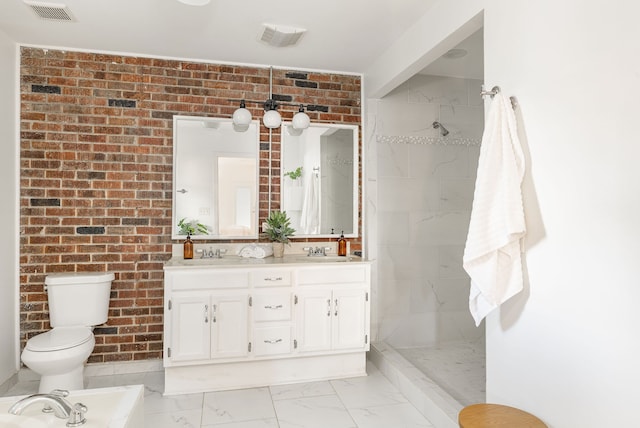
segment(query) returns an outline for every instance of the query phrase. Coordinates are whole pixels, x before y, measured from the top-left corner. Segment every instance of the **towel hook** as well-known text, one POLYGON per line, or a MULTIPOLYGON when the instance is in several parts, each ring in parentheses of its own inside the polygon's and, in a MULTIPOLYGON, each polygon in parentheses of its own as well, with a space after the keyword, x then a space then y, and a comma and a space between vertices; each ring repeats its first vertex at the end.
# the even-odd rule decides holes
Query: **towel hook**
POLYGON ((493 99, 496 94, 500 93, 500 91, 501 91, 499 86, 495 86, 489 91, 482 90, 481 92, 481 96, 484 97, 485 96, 489 96, 493 99))
MULTIPOLYGON (((489 91, 483 90, 482 89, 480 93, 482 97, 489 96, 493 99, 495 95, 501 92, 501 90, 499 86, 495 86, 489 91)), ((510 99, 512 107, 515 110, 518 104, 516 98, 512 96, 508 99, 510 99)))

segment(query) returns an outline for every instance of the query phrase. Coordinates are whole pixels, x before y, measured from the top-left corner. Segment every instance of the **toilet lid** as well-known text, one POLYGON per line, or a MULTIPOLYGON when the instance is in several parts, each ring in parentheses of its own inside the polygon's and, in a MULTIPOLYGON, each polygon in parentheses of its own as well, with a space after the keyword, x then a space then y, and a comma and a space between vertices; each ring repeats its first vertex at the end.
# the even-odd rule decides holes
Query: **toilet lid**
POLYGON ((86 327, 78 327, 76 328, 55 328, 47 332, 35 336, 27 341, 26 348, 32 351, 38 352, 55 351, 74 347, 84 343, 90 340, 93 334, 90 328, 86 327))

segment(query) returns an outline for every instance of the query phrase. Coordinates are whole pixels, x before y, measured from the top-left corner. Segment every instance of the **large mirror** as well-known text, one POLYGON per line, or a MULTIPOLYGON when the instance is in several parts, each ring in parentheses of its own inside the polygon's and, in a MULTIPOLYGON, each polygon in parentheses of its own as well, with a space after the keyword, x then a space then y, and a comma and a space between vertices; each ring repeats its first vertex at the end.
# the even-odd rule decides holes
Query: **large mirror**
POLYGON ((293 130, 289 123, 282 126, 281 171, 281 207, 289 215, 296 237, 332 237, 343 232, 346 237, 358 237, 358 210, 359 206, 358 177, 358 127, 353 125, 323 124, 313 125, 301 132, 293 130))
POLYGON ((246 130, 235 130, 231 119, 179 116, 173 116, 174 146, 172 239, 183 239, 191 229, 193 239, 256 239, 258 235, 257 225, 259 125, 257 121, 253 121, 246 130))

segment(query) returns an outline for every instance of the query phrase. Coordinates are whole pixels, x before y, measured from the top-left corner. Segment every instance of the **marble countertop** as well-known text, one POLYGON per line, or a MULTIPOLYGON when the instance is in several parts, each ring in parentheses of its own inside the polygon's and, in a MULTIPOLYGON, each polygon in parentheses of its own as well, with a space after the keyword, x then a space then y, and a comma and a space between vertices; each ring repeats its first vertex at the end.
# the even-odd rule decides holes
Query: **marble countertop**
POLYGON ((174 256, 165 263, 165 268, 204 267, 228 267, 257 266, 277 266, 290 265, 313 264, 334 264, 357 263, 362 263, 367 261, 360 257, 352 255, 348 256, 337 256, 333 255, 325 256, 310 256, 299 254, 289 255, 285 254, 283 258, 278 258, 271 256, 263 258, 246 258, 235 255, 226 255, 221 258, 204 258, 185 259, 180 256, 174 256))

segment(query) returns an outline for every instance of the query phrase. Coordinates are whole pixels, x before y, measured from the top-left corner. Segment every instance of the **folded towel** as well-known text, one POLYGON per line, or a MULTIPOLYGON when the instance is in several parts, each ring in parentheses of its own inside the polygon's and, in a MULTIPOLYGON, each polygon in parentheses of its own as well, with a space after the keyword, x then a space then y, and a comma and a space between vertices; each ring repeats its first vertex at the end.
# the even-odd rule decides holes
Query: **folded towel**
POLYGON ((238 255, 244 258, 264 258, 273 255, 273 250, 271 246, 264 246, 253 244, 242 247, 244 248, 239 251, 238 255))
POLYGON ((526 232, 521 186, 525 169, 524 157, 517 133, 515 116, 508 98, 499 92, 494 98, 489 111, 481 146, 477 177, 469 229, 463 259, 463 267, 472 279, 469 300, 469 308, 477 326, 488 313, 522 290, 523 282, 521 259, 521 242, 526 232))
POLYGON ((254 258, 264 258, 273 255, 273 249, 271 245, 267 246, 263 246, 257 245, 254 251, 254 258))

